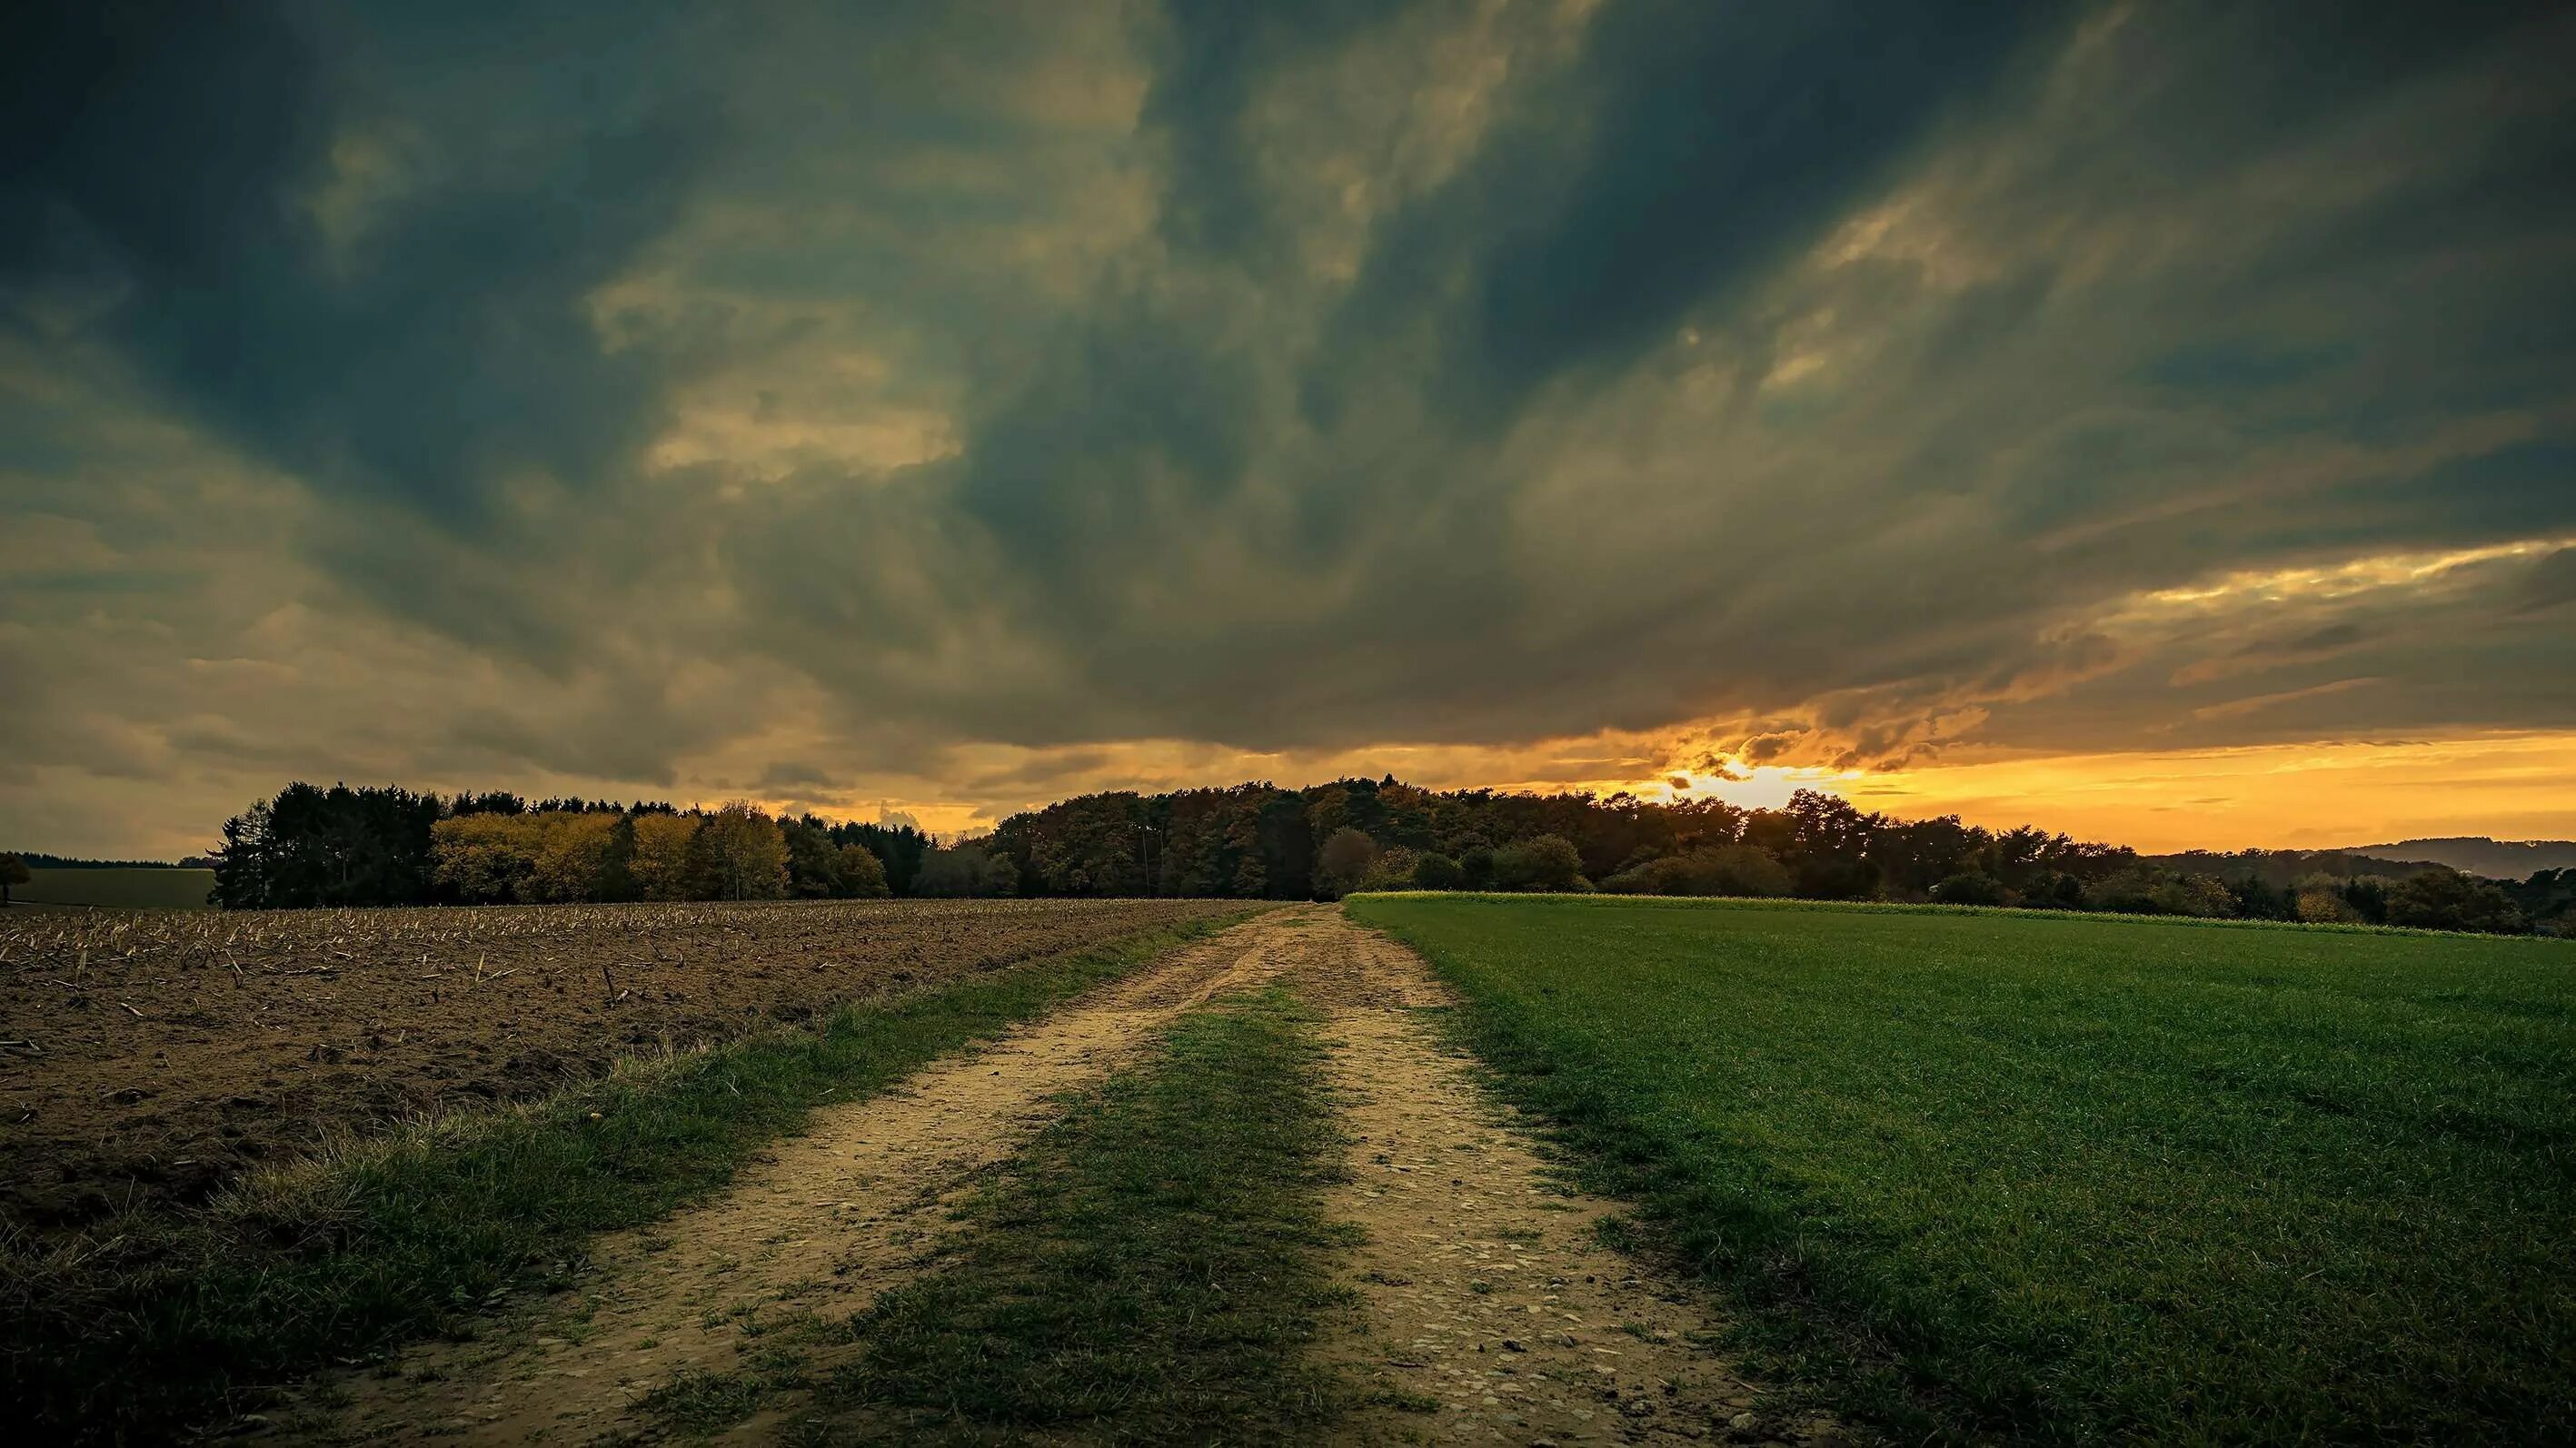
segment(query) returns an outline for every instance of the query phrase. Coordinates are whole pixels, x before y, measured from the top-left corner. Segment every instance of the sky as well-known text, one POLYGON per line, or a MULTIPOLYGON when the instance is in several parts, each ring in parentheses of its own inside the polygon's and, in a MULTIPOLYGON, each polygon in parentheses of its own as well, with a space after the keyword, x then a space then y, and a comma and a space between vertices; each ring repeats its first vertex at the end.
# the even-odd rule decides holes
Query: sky
POLYGON ((10 848, 173 857, 291 778, 765 804, 965 830, 1072 792, 1391 773, 1422 783, 1776 800, 1805 784, 1899 813, 2042 825, 2151 848, 2355 844, 2422 834, 2576 835, 2576 14, 2512 3, 1732 4, 1709 0, 1215 0, 610 6, 39 3, 0 20, 0 827, 10 848))

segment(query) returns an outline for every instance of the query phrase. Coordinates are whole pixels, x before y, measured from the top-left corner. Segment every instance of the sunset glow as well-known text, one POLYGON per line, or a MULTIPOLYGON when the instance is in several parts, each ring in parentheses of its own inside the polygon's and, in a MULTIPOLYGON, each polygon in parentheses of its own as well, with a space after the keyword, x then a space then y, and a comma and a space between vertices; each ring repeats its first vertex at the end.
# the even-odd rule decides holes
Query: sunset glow
POLYGON ((2255 746, 2193 753, 2087 755, 1954 765, 1840 782, 1834 790, 1859 805, 1904 816, 1956 813, 1971 822, 2001 827, 2037 819, 2081 837, 2121 841, 2149 851, 2203 848, 2321 848, 2423 837, 2484 834, 2509 840, 2576 837, 2576 806, 2564 787, 2576 774, 2576 733, 2487 736, 2455 740, 2255 746))

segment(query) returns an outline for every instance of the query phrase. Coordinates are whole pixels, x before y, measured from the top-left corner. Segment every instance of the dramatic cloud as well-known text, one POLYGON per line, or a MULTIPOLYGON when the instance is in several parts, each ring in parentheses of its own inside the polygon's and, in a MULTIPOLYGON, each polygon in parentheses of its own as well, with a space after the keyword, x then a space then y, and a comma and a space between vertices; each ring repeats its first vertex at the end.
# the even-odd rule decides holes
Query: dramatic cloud
MULTIPOLYGON (((1824 778, 1862 798, 2053 818, 2043 761, 2252 759, 2311 744, 2419 751, 2428 770, 2498 749, 2576 750, 2576 110, 2576 24, 2544 5, 1713 5, 1687 0, 643 6, 551 13, 356 5, 38 5, 0 30, 0 824, 29 847, 178 850, 290 774, 775 801, 959 827, 1064 790, 1389 769, 1438 781, 1757 793, 1824 778)), ((2139 811, 2176 803, 2143 766, 2104 764, 2139 811)), ((2211 809, 2209 844, 2302 828, 2211 809)), ((2516 818, 2576 832, 2564 785, 2516 818)))

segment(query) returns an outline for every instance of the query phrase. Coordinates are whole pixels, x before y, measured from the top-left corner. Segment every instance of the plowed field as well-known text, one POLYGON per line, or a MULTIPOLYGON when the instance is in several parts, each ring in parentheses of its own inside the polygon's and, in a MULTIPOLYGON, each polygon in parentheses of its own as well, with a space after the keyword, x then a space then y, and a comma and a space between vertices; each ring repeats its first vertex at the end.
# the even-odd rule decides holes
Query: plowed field
POLYGON ((1242 907, 1239 901, 841 902, 446 908, 278 913, 11 912, 0 916, 0 1223, 48 1231, 80 1226, 129 1205, 200 1199, 246 1168, 306 1153, 337 1136, 463 1104, 525 1099, 604 1071, 617 1056, 691 1047, 877 994, 946 980, 1242 907))

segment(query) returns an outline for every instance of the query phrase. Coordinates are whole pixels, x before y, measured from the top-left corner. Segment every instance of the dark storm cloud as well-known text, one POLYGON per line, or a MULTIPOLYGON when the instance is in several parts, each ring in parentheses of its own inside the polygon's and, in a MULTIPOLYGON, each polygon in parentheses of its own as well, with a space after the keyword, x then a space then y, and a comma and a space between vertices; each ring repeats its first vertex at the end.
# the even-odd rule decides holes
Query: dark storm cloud
POLYGON ((2576 603, 2576 547, 2558 549, 2532 569, 2515 612, 2519 614, 2534 614, 2576 603))
POLYGON ((1375 338, 1426 330, 1439 393, 1478 425, 1505 419, 1531 388, 1584 365, 1614 369, 1667 337, 1678 317, 1811 241, 1921 138, 1946 108, 1969 104, 2059 7, 2033 3, 1897 9, 1848 3, 1779 7, 1716 6, 1673 0, 1607 6, 1588 32, 1579 59, 1518 106, 1459 177, 1389 220, 1304 381, 1308 403, 1329 420, 1353 379, 1378 382, 1366 360, 1375 338))
POLYGON ((1275 199, 1261 188, 1245 133, 1246 115, 1262 82, 1305 57, 1328 51, 1374 21, 1381 21, 1401 8, 1370 0, 1166 0, 1149 42, 1157 67, 1139 119, 1158 132, 1170 149, 1170 181, 1161 220, 1164 234, 1182 247, 1219 254, 1261 253, 1276 240, 1275 199))
MULTIPOLYGON (((18 240, 8 258, 12 291, 85 283, 104 292, 105 324, 175 403, 250 448, 325 485, 396 495, 444 523, 479 522, 499 484, 520 471, 586 484, 647 435, 662 378, 646 353, 609 351, 584 310, 584 298, 669 224, 716 117, 684 89, 621 115, 610 106, 498 97, 499 113, 387 116, 370 66, 403 58, 328 47, 327 30, 258 4, 35 6, 9 44, 9 181, 0 226, 18 240), (334 237, 333 190, 376 186, 336 222, 360 234, 334 237)), ((454 25, 497 52, 527 43, 529 27, 459 11, 454 25)), ((608 42, 606 28, 550 37, 569 62, 608 42)), ((549 79, 577 95, 583 84, 568 72, 549 79)))
MULTIPOLYGON (((1521 394, 1562 370, 1591 366, 1612 374, 1685 311, 1804 242, 2046 28, 2017 6, 1893 23, 1845 8, 1776 12, 1630 4, 1594 19, 1572 61, 1512 96, 1458 173, 1378 223, 1356 283, 1280 317, 1278 297, 1306 288, 1276 237, 1255 259, 1228 244, 1225 270, 1192 277, 1187 262, 1106 286, 1099 307, 1065 324, 1027 375, 974 422, 955 497, 1020 572, 1051 583, 1026 626, 1062 630, 1118 692, 1242 739, 1345 715, 1355 722, 1401 694, 1404 727, 1472 731, 1489 702, 1466 696, 1506 674, 1480 635, 1519 609, 1490 500, 1505 473, 1480 436, 1506 426, 1521 394), (1288 577, 1249 585, 1313 589, 1356 552, 1378 552, 1348 608, 1373 619, 1374 649, 1330 617, 1192 639, 1190 621, 1122 610, 1136 576, 1201 552, 1211 526, 1296 566, 1288 577), (1258 287, 1237 284, 1234 267, 1267 265, 1258 287), (1281 664, 1330 664, 1302 677, 1281 664)), ((1212 41, 1205 12, 1176 6, 1146 117, 1182 137, 1159 204, 1166 229, 1211 246, 1277 214, 1256 190, 1265 159, 1241 123, 1253 81, 1294 67, 1348 27, 1244 23, 1212 41)))
MULTIPOLYGON (((2089 596, 2247 562, 2561 530, 2551 439, 2369 459, 2283 481, 2249 477, 2249 456, 2422 440, 2476 408, 2521 405, 2529 352, 2569 352, 2518 319, 2511 348, 2494 344, 2514 286, 2565 287, 2550 268, 2516 266, 2511 285, 2417 308, 2366 300, 2397 268, 2454 266, 2461 233, 2398 223, 2409 195, 2502 197, 2464 244, 2527 257, 2558 209, 2527 182, 2550 152, 2514 125, 2343 206, 2235 204, 2204 246, 2076 286, 2067 254, 2013 233, 2054 226, 2068 246, 2197 221, 2255 169, 2333 140, 2358 106, 2486 55, 2512 16, 2474 15, 2432 37, 2401 17, 2352 15, 2350 53, 2324 67, 2281 26, 2216 12, 2117 32, 2103 73, 2182 77, 2123 99, 2116 134, 2054 137, 2043 65, 2084 17, 1985 10, 1911 33, 1821 10, 1782 17, 1614 4, 1591 22, 1571 60, 1513 87, 1455 172, 1375 218, 1353 283, 1316 287, 1278 241, 1257 289, 1179 259, 1111 283, 971 429, 954 496, 1008 566, 993 596, 1029 600, 1018 629, 1058 637, 1045 687, 1061 698, 1064 668, 1091 681, 1046 717, 1067 730, 1176 728, 1264 746, 1320 736, 1566 730, 1857 688, 1836 715, 2020 703, 2113 669, 2102 648, 2070 668, 2041 637, 2089 596), (1677 328, 1776 357, 1781 306, 1869 307, 1913 321, 1834 429, 1845 440, 1916 442, 1874 477, 1822 456, 1779 495, 1792 509, 1839 500, 1849 511, 1801 517, 1745 494, 1693 564, 1659 558, 1578 584, 1570 617, 1510 557, 1509 500, 1532 489, 1532 457, 1500 450, 1515 429, 1545 450, 1534 388, 1576 375, 1611 390, 1654 376, 1677 328), (1920 166, 1959 168, 1998 272, 1949 294, 1866 260, 1833 271, 1815 299, 1760 297, 1822 235, 1920 166), (1285 566, 1239 584, 1331 598, 1304 618, 1239 619, 1240 598, 1137 587, 1185 574, 1225 544, 1285 566), (1982 500, 1984 547, 2035 539, 2045 551, 2001 572, 1914 530, 1908 496, 1982 500), (2248 299, 2229 294, 2331 236, 2342 257, 2248 299), (1774 587, 1776 559, 1805 555, 1806 578, 1774 587), (1640 677, 1637 655, 1685 661, 1667 676, 1640 677), (1809 596, 1850 568, 1867 586, 1809 596), (1888 607, 1911 576, 1919 604, 1888 607)), ((1163 218, 1288 214, 1235 206, 1266 160, 1228 115, 1231 165, 1166 174, 1163 218)), ((1709 446, 1786 440, 1809 428, 1779 404, 1721 423, 1709 446)), ((1237 47, 1204 91, 1163 73, 1157 90, 1239 99, 1257 66, 1237 47)), ((1920 724, 1895 720, 1856 737, 1873 747, 1920 724)), ((1652 506, 1604 483, 1602 509, 1652 506)))
POLYGON ((865 8, 41 7, 9 22, 0 214, 0 465, 26 544, 4 574, 14 722, 66 767, 114 720, 116 769, 147 773, 295 729, 451 760, 654 783, 701 778, 807 791, 851 770, 943 771, 998 793, 1114 773, 1134 740, 1281 751, 1698 727, 1680 760, 1898 765, 1969 740, 2059 751, 2559 723, 2576 711, 2563 547, 2576 533, 2575 24, 2539 6, 1720 5, 1653 0, 1103 6, 986 1, 865 8), (351 680, 373 658, 437 673, 449 716, 406 687, 397 729, 351 680), (309 703, 269 718, 232 659, 292 673, 309 703))

